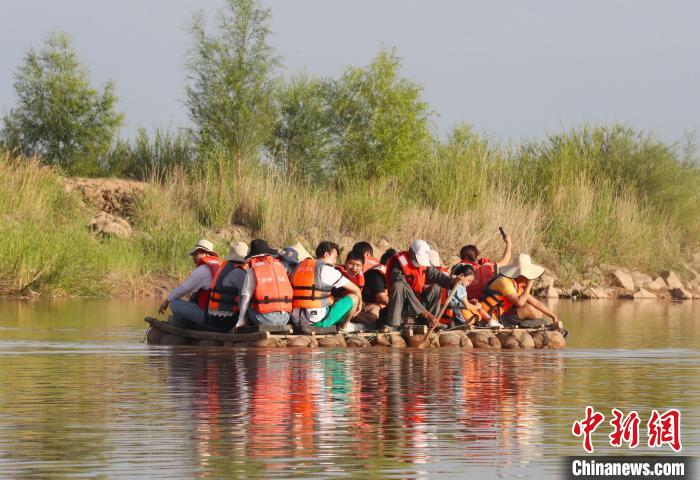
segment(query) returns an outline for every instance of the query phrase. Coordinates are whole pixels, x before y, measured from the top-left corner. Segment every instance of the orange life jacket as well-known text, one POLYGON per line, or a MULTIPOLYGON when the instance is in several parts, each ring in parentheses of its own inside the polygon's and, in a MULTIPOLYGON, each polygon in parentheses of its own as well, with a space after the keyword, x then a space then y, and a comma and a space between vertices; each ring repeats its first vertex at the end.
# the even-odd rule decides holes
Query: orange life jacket
POLYGON ((329 306, 332 302, 331 295, 332 288, 321 283, 321 269, 328 264, 324 262, 316 259, 308 258, 299 263, 292 272, 291 277, 291 283, 293 291, 293 308, 307 309, 314 308, 321 308, 329 306))
POLYGON ((365 284, 365 280, 364 276, 362 272, 358 273, 356 276, 352 276, 345 268, 344 266, 339 265, 335 268, 340 271, 345 277, 356 285, 362 290, 365 284))
MULTIPOLYGON (((209 302, 210 292, 210 288, 202 288, 190 296, 190 302, 195 303, 203 310, 206 310, 209 302)), ((222 262, 217 256, 207 255, 198 260, 196 264, 197 268, 202 265, 206 265, 210 270, 213 278, 217 273, 222 263, 222 262)))
POLYGON ((496 274, 496 264, 491 259, 481 258, 474 262, 467 260, 463 260, 453 267, 452 268, 452 272, 459 265, 471 265, 475 272, 474 280, 467 288, 468 298, 479 299, 482 297, 485 288, 494 277, 496 274))
POLYGON ((249 262, 256 281, 256 285, 251 302, 252 308, 258 313, 262 314, 274 312, 291 312, 292 308, 293 290, 285 269, 281 262, 269 255, 252 257, 249 262))
MULTIPOLYGON (((502 276, 496 275, 488 284, 484 290, 481 305, 488 315, 499 320, 502 315, 510 310, 513 306, 512 302, 505 297, 502 292, 492 289, 490 285, 502 276)), ((516 288, 517 295, 520 296, 525 289, 513 279, 503 277, 512 282, 516 288)))
POLYGON ((232 312, 236 315, 239 311, 240 297, 240 290, 233 286, 224 286, 223 282, 226 277, 236 269, 247 269, 246 265, 237 264, 231 261, 224 261, 214 277, 210 289, 208 310, 214 310, 232 312))
POLYGON ((426 284, 426 273, 427 267, 414 266, 410 259, 409 251, 404 251, 398 253, 389 260, 386 269, 386 279, 388 288, 391 289, 391 272, 396 264, 398 263, 405 277, 407 282, 413 291, 418 295, 422 294, 426 284))

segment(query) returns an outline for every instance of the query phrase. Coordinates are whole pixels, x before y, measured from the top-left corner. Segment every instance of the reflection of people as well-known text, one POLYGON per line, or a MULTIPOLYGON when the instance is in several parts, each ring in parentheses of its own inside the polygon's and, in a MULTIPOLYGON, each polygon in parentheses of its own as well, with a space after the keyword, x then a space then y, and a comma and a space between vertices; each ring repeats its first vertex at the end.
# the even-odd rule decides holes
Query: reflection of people
POLYGON ((482 306, 492 318, 498 319, 506 326, 522 325, 529 327, 537 326, 536 323, 543 324, 541 318, 543 314, 551 318, 554 328, 562 329, 563 327, 557 315, 541 302, 533 297, 530 293, 534 280, 540 277, 544 272, 544 267, 533 264, 529 255, 521 254, 511 263, 501 268, 499 275, 492 280, 486 287, 483 295, 482 306))
POLYGON ((205 239, 198 241, 194 247, 189 253, 196 267, 189 277, 180 285, 171 291, 159 307, 159 313, 163 314, 169 305, 172 313, 172 323, 183 328, 198 329, 205 329, 205 310, 208 304, 211 282, 221 263, 212 243, 205 239), (179 300, 184 296, 190 296, 189 301, 179 300))

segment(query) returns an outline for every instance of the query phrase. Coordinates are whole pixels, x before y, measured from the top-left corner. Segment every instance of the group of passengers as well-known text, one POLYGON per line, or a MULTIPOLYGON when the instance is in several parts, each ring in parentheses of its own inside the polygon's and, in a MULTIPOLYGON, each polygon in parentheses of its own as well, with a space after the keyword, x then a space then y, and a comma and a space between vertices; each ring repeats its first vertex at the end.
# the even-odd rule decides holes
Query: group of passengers
POLYGON ((357 242, 339 265, 341 249, 335 242, 325 241, 318 244, 312 257, 300 243, 280 250, 272 248, 263 239, 255 239, 248 245, 243 242, 234 243, 225 258, 221 260, 211 241, 201 239, 189 253, 196 266, 191 275, 170 293, 158 310, 163 313, 170 307, 172 314, 170 322, 182 328, 234 333, 252 325, 285 325, 291 322, 296 329, 333 327, 346 332, 370 330, 396 331, 409 319, 438 329, 465 324, 492 327, 534 327, 546 325, 553 329, 564 329, 557 315, 531 294, 532 283, 544 273, 544 268, 532 263, 529 255, 521 254, 511 260, 511 239, 504 234, 505 250, 497 262, 481 256, 476 246, 468 245, 460 249, 460 261, 449 270, 442 264, 439 253, 422 240, 414 240, 407 251, 388 250, 378 259, 370 242, 357 242))

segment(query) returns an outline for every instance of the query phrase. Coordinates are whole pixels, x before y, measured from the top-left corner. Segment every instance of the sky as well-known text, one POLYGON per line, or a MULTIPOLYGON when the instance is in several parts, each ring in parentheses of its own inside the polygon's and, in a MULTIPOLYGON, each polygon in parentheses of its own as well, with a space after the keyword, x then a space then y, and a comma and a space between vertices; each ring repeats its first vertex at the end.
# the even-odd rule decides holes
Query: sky
MULTIPOLYGON (((432 107, 436 132, 445 135, 453 125, 464 121, 496 139, 516 142, 540 137, 586 123, 598 124, 620 122, 654 132, 663 140, 676 141, 700 126, 700 1, 597 0, 575 1, 553 0, 423 1, 403 0, 263 0, 263 5, 272 9, 271 42, 284 63, 283 76, 303 71, 318 76, 339 76, 347 65, 367 65, 382 46, 397 49, 406 75, 424 87, 423 97, 432 107)), ((0 20, 0 111, 5 112, 17 102, 12 84, 14 72, 31 46, 38 47, 49 32, 58 30, 68 32, 95 85, 112 78, 116 83, 120 108, 127 116, 123 134, 130 135, 139 127, 186 127, 184 56, 192 40, 186 28, 193 12, 200 9, 212 15, 224 0, 25 0, 3 3, 0 20)))

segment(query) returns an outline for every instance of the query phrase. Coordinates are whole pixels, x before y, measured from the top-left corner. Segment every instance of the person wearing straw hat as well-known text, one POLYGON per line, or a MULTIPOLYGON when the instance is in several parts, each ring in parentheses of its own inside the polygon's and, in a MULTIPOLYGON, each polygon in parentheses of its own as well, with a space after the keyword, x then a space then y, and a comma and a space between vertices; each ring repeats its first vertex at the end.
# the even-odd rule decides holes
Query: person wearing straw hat
POLYGON ((158 311, 161 315, 170 307, 172 314, 172 323, 183 328, 191 328, 200 329, 204 328, 205 318, 204 312, 208 305, 210 289, 213 278, 221 264, 218 254, 214 249, 213 243, 205 239, 200 239, 188 253, 197 267, 184 282, 170 292, 160 306, 158 311), (184 296, 189 296, 189 301, 179 300, 184 296))
POLYGON ((215 275, 211 284, 210 300, 207 310, 206 329, 221 332, 229 332, 237 321, 240 301, 240 296, 247 270, 246 259, 249 252, 249 246, 244 242, 237 242, 232 244, 223 264, 215 275))
POLYGON ((541 302, 532 296, 530 292, 534 281, 544 273, 545 267, 534 264, 528 254, 520 253, 511 263, 504 266, 500 269, 499 273, 485 288, 481 303, 483 308, 493 320, 498 320, 507 327, 519 325, 525 327, 535 327, 548 324, 542 317, 544 315, 551 318, 551 327, 562 330, 563 326, 557 315, 541 302))
POLYGON ((247 257, 249 266, 246 273, 241 292, 240 308, 236 328, 245 326, 248 322, 258 325, 286 325, 289 321, 292 308, 293 291, 285 267, 278 258, 280 252, 270 247, 263 239, 256 239, 251 242, 250 252, 247 257))

